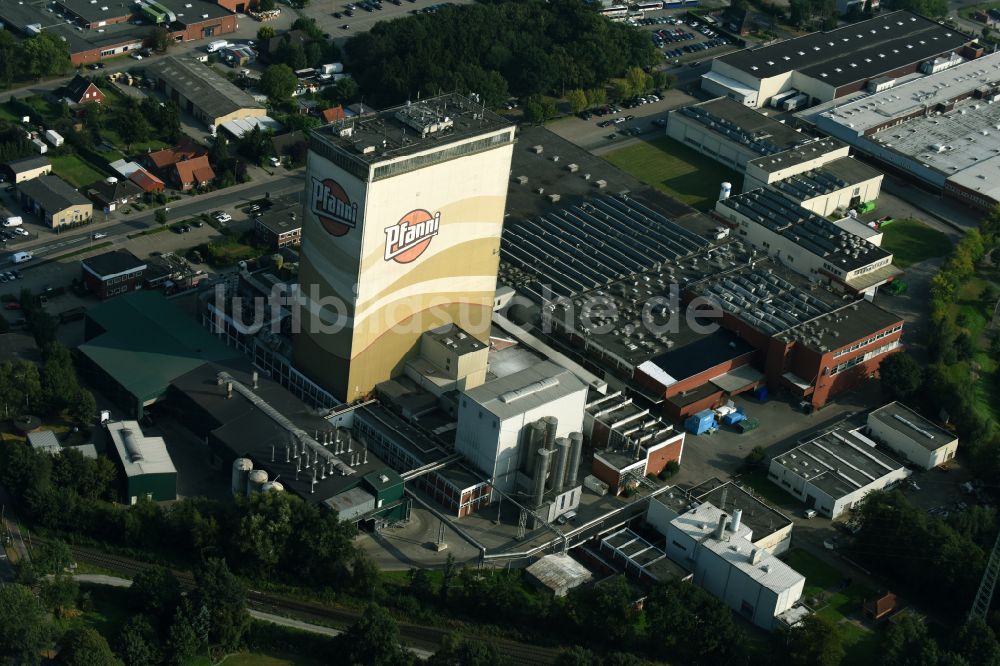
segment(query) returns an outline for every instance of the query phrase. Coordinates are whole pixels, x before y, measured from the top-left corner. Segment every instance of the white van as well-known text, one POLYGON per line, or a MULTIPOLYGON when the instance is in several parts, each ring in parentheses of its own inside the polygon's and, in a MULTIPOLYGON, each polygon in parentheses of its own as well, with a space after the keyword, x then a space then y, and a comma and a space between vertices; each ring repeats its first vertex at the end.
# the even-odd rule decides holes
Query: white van
POLYGON ((19 216, 12 216, 6 218, 3 222, 3 227, 15 227, 19 226, 23 224, 23 219, 19 216))
POLYGON ((13 254, 12 259, 13 263, 19 264, 31 260, 34 256, 29 252, 18 252, 13 254))
POLYGON ((228 40, 217 40, 212 42, 207 45, 206 49, 208 53, 213 53, 229 45, 228 40))

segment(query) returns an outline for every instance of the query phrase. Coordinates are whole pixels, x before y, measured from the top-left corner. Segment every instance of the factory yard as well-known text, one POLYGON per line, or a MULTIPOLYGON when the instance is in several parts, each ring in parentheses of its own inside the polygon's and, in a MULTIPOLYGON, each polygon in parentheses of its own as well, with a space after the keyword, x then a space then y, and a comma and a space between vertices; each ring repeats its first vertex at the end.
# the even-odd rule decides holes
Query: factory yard
POLYGON ((734 191, 739 191, 742 179, 739 174, 696 152, 671 138, 662 136, 653 140, 638 142, 603 155, 613 165, 634 176, 659 191, 696 208, 705 210, 711 207, 718 198, 720 182, 731 182, 734 191))

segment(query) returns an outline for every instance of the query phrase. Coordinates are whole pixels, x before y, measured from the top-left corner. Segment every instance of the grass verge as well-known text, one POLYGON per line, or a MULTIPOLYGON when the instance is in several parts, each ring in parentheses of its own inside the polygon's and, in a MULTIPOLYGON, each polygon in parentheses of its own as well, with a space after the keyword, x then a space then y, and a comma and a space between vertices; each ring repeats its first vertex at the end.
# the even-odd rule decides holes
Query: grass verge
POLYGON ((940 257, 950 252, 952 245, 946 234, 930 227, 922 222, 910 218, 895 221, 883 229, 882 247, 894 254, 893 263, 900 268, 906 268, 912 265, 931 258, 940 257))

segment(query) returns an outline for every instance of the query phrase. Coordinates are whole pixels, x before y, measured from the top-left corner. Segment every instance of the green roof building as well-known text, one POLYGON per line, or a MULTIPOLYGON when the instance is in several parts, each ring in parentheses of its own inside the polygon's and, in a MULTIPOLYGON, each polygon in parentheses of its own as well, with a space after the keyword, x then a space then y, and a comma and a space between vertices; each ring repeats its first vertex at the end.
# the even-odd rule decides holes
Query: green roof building
POLYGON ((218 362, 241 358, 238 352, 221 342, 158 292, 140 291, 116 297, 88 310, 85 322, 85 342, 78 348, 83 373, 107 395, 121 405, 132 418, 142 418, 145 408, 164 397, 168 387, 173 380, 208 362, 218 362))

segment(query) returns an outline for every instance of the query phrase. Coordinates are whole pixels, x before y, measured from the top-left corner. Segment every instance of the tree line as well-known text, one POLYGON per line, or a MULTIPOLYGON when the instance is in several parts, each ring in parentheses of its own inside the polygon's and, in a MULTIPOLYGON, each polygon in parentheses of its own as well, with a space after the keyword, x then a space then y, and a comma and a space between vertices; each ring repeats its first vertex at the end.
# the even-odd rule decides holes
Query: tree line
POLYGON ((16 82, 34 80, 66 73, 70 68, 69 50, 66 42, 50 32, 42 32, 38 35, 18 41, 8 30, 0 28, 0 87, 9 87, 16 82))
POLYGON ((371 30, 352 37, 344 47, 351 70, 366 95, 366 101, 376 106, 388 106, 450 90, 480 94, 487 105, 497 107, 511 95, 524 97, 600 87, 613 77, 622 76, 630 66, 651 67, 658 56, 647 35, 628 26, 609 21, 579 0, 527 0, 523 2, 499 1, 447 7, 431 15, 422 14, 376 24, 371 30))

